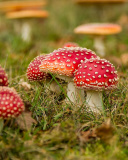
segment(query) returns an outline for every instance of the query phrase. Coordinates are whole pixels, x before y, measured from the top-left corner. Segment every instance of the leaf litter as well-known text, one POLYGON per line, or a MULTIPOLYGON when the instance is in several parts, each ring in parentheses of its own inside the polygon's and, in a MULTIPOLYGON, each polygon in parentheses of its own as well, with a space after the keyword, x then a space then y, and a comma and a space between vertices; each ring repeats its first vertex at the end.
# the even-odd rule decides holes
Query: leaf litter
POLYGON ((111 123, 110 119, 107 120, 98 127, 94 128, 86 129, 88 130, 84 131, 82 130, 86 127, 87 128, 90 126, 86 125, 81 128, 80 129, 78 132, 78 137, 81 143, 82 144, 94 141, 95 140, 100 140, 108 144, 109 143, 111 143, 115 138, 115 133, 114 135, 115 129, 111 123))
POLYGON ((17 116, 16 122, 18 125, 20 129, 25 130, 30 130, 33 124, 37 124, 36 119, 35 121, 32 117, 32 113, 30 112, 24 112, 23 114, 22 112, 22 116, 21 114, 18 118, 17 116))

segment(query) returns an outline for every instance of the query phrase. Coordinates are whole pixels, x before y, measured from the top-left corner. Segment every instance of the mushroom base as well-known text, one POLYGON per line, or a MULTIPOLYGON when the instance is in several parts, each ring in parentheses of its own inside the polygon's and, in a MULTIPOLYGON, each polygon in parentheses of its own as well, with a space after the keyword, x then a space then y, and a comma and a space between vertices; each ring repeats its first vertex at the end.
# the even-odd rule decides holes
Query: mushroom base
POLYGON ((67 99, 69 98, 72 103, 73 101, 73 103, 81 105, 85 99, 84 98, 84 91, 81 89, 77 89, 74 84, 74 82, 69 82, 67 88, 67 94, 68 98, 67 99))
POLYGON ((61 92, 61 90, 59 86, 56 81, 53 80, 54 81, 50 82, 51 80, 46 80, 46 83, 45 81, 44 86, 50 90, 51 91, 57 93, 55 94, 60 94, 61 92))
POLYGON ((49 87, 49 88, 51 91, 56 93, 59 94, 61 93, 61 90, 58 84, 56 83, 58 82, 52 81, 49 87))
POLYGON ((67 83, 68 81, 67 90, 67 97, 65 101, 68 102, 72 102, 72 103, 80 105, 83 104, 84 100, 85 102, 84 94, 84 90, 82 89, 76 88, 74 82, 73 83, 73 79, 74 78, 65 76, 59 75, 55 76, 66 81, 67 83))
POLYGON ((100 113, 101 110, 102 112, 103 108, 102 93, 102 91, 87 91, 87 95, 86 100, 87 104, 92 112, 99 113, 100 113))

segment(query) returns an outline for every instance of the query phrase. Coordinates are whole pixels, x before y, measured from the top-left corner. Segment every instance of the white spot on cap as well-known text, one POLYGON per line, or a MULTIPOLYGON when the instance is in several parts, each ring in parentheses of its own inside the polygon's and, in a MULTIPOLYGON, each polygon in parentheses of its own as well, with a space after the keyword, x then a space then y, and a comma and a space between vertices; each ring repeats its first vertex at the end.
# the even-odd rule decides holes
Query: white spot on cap
POLYGON ((69 58, 66 62, 70 62, 69 58))
POLYGON ((104 77, 107 78, 107 76, 108 75, 104 74, 104 77))
POLYGON ((92 70, 91 66, 89 69, 90 70, 92 70))
POLYGON ((101 75, 99 75, 98 78, 101 78, 101 75))

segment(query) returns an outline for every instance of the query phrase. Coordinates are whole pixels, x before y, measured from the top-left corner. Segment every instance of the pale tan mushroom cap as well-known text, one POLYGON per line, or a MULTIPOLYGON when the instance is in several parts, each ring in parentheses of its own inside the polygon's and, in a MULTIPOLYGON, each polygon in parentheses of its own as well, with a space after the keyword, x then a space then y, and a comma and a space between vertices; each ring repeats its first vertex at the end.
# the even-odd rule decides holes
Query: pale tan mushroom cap
POLYGON ((41 7, 47 4, 45 3, 47 2, 40 0, 35 1, 33 0, 26 1, 22 0, 24 1, 20 1, 16 0, 18 1, 12 1, 0 2, 0 10, 5 12, 12 11, 20 10, 28 8, 36 8, 41 7))
POLYGON ((122 29, 121 26, 117 25, 119 24, 104 23, 88 23, 90 24, 85 24, 81 25, 74 29, 74 32, 77 34, 84 34, 99 35, 106 35, 115 34, 121 32, 122 29))
POLYGON ((75 2, 79 4, 79 3, 83 3, 81 4, 86 3, 122 3, 126 1, 127 0, 75 0, 75 2))
POLYGON ((8 12, 6 15, 7 18, 11 19, 15 19, 18 18, 16 19, 21 18, 46 18, 50 15, 49 14, 47 11, 43 10, 24 10, 20 11, 8 12))

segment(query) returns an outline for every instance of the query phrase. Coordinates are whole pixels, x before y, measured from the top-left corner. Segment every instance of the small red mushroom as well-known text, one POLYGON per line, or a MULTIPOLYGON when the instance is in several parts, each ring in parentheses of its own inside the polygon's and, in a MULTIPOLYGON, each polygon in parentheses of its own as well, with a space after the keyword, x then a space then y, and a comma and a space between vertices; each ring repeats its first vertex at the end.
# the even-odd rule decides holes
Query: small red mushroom
POLYGON ((27 69, 27 76, 28 80, 33 81, 41 81, 45 79, 45 81, 47 77, 49 77, 51 76, 45 73, 40 71, 39 66, 41 64, 42 60, 44 60, 45 59, 47 55, 43 55, 45 54, 41 55, 40 55, 35 58, 33 58, 35 59, 31 61, 27 69))
POLYGON ((7 87, 0 87, 0 125, 2 129, 3 124, 3 120, 6 119, 14 118, 20 115, 24 110, 25 109, 24 104, 22 100, 15 90, 11 88, 7 87))
POLYGON ((91 58, 93 59, 87 60, 81 64, 79 64, 79 66, 77 70, 75 72, 75 76, 74 80, 75 84, 78 88, 85 88, 83 89, 87 90, 87 98, 86 100, 92 111, 97 112, 102 109, 103 104, 102 99, 102 91, 105 90, 110 90, 116 88, 116 86, 118 82, 118 76, 114 66, 108 61, 104 59, 97 59, 91 58))
POLYGON ((60 88, 55 81, 50 82, 52 78, 52 77, 51 75, 44 72, 41 72, 39 66, 40 64, 41 66, 41 62, 48 56, 44 54, 42 55, 40 55, 35 58, 33 58, 35 59, 31 61, 27 69, 27 76, 28 80, 33 81, 45 81, 46 83, 50 83, 48 82, 52 83, 49 85, 50 90, 54 92, 59 93, 61 92, 60 88))
POLYGON ((64 44, 63 47, 63 48, 66 47, 78 47, 80 46, 76 43, 72 42, 68 42, 64 44))
POLYGON ((0 66, 0 86, 8 86, 8 78, 6 73, 4 69, 0 66))
MULTIPOLYGON (((59 48, 59 49, 54 51, 48 55, 48 57, 44 60, 42 62, 40 66, 40 70, 44 72, 49 72, 53 74, 56 74, 56 77, 58 77, 61 79, 63 79, 68 82, 67 93, 67 95, 72 102, 76 102, 76 100, 78 100, 76 93, 77 93, 76 89, 73 82, 74 72, 77 68, 79 64, 84 62, 87 59, 93 58, 97 58, 96 54, 92 51, 86 48, 78 47, 67 47, 63 48, 59 48)), ((84 93, 81 90, 82 94, 84 93)), ((81 97, 82 99, 82 96, 81 97)))

